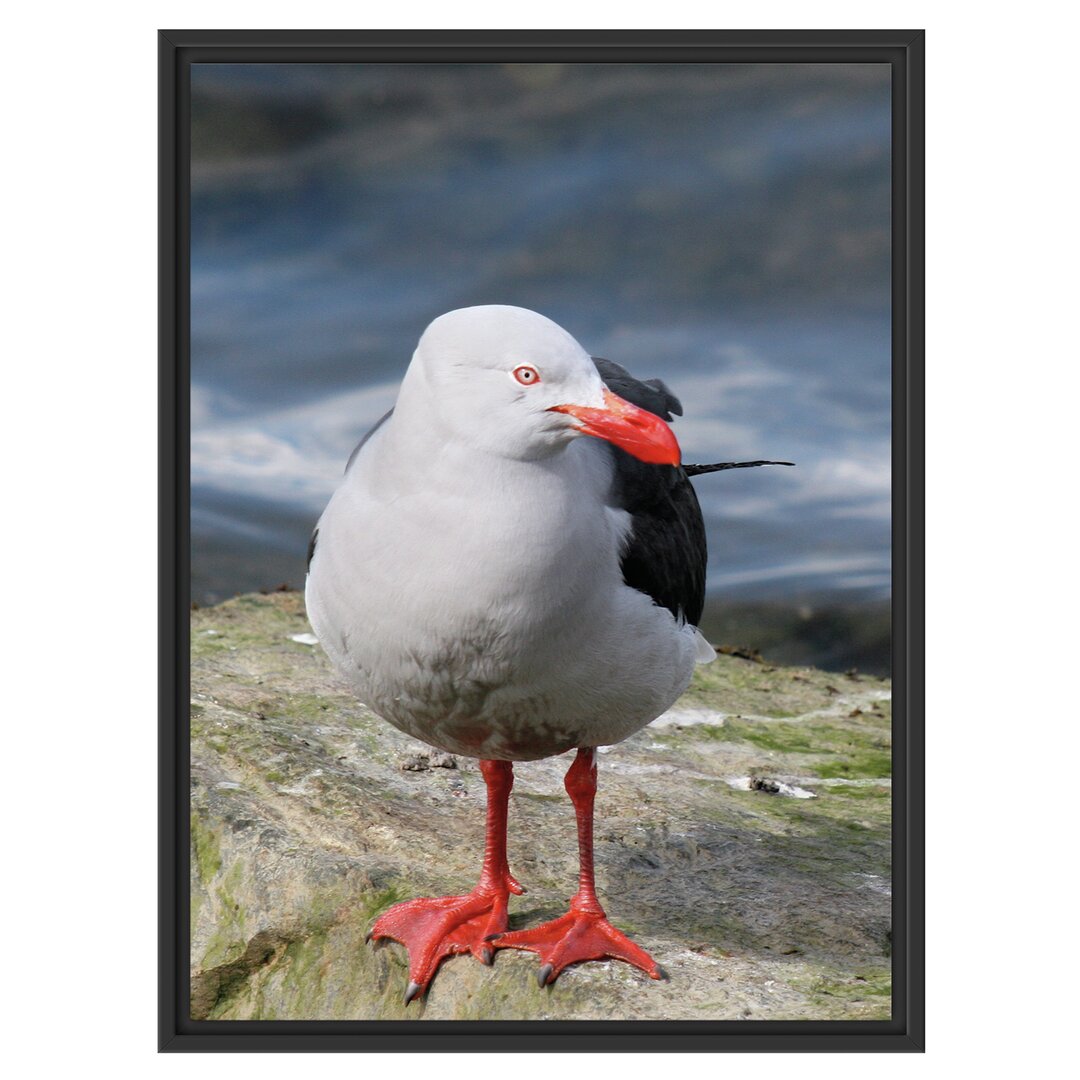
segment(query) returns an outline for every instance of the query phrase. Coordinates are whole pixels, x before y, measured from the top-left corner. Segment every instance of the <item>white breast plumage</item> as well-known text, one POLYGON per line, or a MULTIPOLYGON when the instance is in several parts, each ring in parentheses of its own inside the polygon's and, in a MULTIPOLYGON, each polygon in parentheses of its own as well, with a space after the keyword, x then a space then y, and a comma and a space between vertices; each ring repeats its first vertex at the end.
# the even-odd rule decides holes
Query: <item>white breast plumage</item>
POLYGON ((307 587, 308 610, 314 629, 338 669, 362 699, 395 726, 448 751, 517 761, 543 757, 583 744, 618 742, 664 711, 687 685, 697 651, 696 634, 644 595, 623 585, 618 561, 629 517, 606 504, 613 466, 603 446, 581 439, 554 460, 520 462, 472 454, 466 469, 452 448, 446 448, 396 487, 387 481, 405 468, 417 470, 416 458, 398 464, 393 416, 363 448, 320 521, 307 587))

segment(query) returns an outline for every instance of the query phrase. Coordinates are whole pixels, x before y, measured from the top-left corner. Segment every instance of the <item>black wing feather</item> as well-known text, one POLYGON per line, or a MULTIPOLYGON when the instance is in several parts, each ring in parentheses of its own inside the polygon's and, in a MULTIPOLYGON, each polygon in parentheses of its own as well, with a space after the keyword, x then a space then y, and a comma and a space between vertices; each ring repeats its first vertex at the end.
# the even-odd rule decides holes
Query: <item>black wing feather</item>
POLYGON ((724 462, 708 464, 692 464, 684 463, 683 468, 688 476, 693 476, 727 470, 774 465, 794 466, 794 463, 785 461, 756 460, 743 462, 724 462))
MULTIPOLYGON (((654 602, 696 626, 704 607, 707 551, 704 522, 696 495, 683 467, 646 464, 614 446, 609 447, 615 461, 614 505, 629 512, 632 519, 629 540, 620 565, 626 584, 650 596, 654 602)), ((619 365, 601 358, 592 358, 602 378, 612 392, 666 420, 683 413, 680 402, 660 380, 639 381, 619 365)))

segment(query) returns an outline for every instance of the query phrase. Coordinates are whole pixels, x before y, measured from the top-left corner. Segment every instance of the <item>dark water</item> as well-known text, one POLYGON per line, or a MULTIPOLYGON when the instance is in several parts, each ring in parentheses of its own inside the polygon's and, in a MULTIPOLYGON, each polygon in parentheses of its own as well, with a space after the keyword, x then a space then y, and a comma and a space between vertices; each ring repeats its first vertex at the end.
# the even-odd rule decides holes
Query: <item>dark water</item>
POLYGON ((731 472, 697 479, 710 541, 708 626, 714 639, 766 644, 774 658, 885 670, 888 664, 890 441, 890 96, 888 67, 875 65, 198 65, 192 72, 192 594, 200 603, 283 582, 301 585, 307 537, 358 437, 388 408, 421 329, 441 312, 474 303, 512 303, 539 310, 565 326, 591 353, 611 357, 641 376, 661 376, 683 400, 685 417, 675 426, 687 461, 787 458, 798 468, 731 472))

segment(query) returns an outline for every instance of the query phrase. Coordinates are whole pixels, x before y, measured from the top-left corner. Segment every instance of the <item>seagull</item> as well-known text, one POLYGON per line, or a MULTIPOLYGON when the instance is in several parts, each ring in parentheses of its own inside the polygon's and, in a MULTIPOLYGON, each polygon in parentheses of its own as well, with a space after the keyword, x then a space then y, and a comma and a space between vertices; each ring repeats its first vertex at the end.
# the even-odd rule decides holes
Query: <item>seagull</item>
POLYGON ((640 382, 615 362, 592 357, 565 329, 535 311, 494 304, 451 311, 433 321, 420 338, 392 410, 363 438, 315 529, 309 550, 305 600, 310 622, 333 667, 360 699, 394 727, 443 751, 476 758, 487 789, 486 835, 480 880, 467 895, 415 899, 391 906, 374 924, 367 939, 394 939, 409 950, 408 1003, 425 993, 443 958, 465 952, 490 965, 498 948, 537 952, 539 985, 551 984, 568 965, 605 957, 625 961, 657 980, 664 972, 649 954, 609 922, 596 892, 593 851, 593 808, 597 785, 596 748, 621 742, 667 710, 688 687, 695 665, 716 658, 697 626, 704 603, 706 556, 705 524, 689 476, 721 469, 783 463, 762 461, 685 466, 669 422, 682 411, 679 401, 658 378, 640 382), (532 928, 508 931, 508 899, 525 891, 509 870, 506 817, 516 763, 558 755, 577 750, 564 782, 576 814, 580 869, 578 887, 565 916, 532 928))

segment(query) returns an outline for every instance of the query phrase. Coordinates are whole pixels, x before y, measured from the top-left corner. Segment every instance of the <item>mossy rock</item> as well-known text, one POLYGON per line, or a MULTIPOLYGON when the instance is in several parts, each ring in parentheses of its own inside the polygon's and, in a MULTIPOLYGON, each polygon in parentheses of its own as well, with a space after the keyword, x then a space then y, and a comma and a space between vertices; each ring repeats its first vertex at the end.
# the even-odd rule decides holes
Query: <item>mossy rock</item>
MULTIPOLYGON (((476 878, 483 837, 484 785, 475 761, 458 758, 455 768, 423 768, 427 748, 380 721, 337 682, 321 649, 292 639, 309 632, 298 592, 245 596, 192 613, 191 965, 193 1019, 879 1019, 890 1015, 890 688, 887 680, 781 667, 730 654, 697 671, 693 685, 667 717, 599 756, 596 843, 598 883, 611 919, 648 949, 671 977, 657 983, 621 963, 589 963, 567 970, 551 988, 537 987, 535 956, 503 950, 489 969, 466 955, 445 962, 423 1003, 402 1005, 408 970, 402 947, 363 943, 374 916, 401 898, 467 892, 476 878)), ((577 881, 573 813, 562 789, 566 757, 518 765, 510 815, 510 860, 529 894, 511 901, 511 926, 529 925, 561 913, 577 881)))

